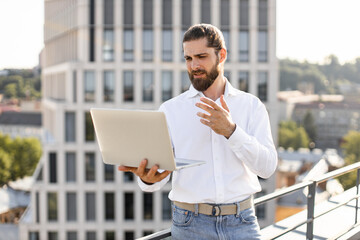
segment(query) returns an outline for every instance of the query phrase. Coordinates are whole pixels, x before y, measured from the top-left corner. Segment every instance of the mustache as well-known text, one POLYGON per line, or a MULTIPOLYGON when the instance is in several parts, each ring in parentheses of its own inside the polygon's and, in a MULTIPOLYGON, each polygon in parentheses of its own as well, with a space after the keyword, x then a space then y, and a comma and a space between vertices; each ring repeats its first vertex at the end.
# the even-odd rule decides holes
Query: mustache
POLYGON ((195 71, 191 71, 192 76, 193 75, 196 74, 201 74, 205 73, 206 75, 206 71, 204 70, 193 70, 195 71))

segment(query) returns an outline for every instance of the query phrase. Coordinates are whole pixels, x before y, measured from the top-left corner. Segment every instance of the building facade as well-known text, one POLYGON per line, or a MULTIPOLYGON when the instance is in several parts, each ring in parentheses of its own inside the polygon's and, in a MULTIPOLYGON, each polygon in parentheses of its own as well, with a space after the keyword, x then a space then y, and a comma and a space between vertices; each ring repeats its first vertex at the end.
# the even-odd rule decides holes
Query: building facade
MULTIPOLYGON (((120 173, 112 166, 104 165, 96 142, 89 111, 91 107, 134 109, 157 109, 161 103, 187 90, 190 85, 182 52, 182 36, 188 27, 197 23, 210 23, 217 26, 223 31, 228 50, 228 57, 224 72, 234 87, 258 96, 266 105, 269 112, 275 143, 277 132, 277 116, 278 64, 275 54, 276 0, 45 0, 45 47, 42 53, 43 121, 47 141, 44 145, 44 154, 36 173, 37 180, 31 192, 31 204, 20 225, 20 238, 32 240, 45 239, 88 239, 134 239, 171 226, 171 207, 167 195, 171 188, 169 183, 160 191, 153 193, 142 193, 132 175, 120 173)), ((272 223, 274 216, 272 205, 259 208, 261 225, 272 223)), ((273 192, 275 186, 274 178, 261 182, 265 193, 273 192)))

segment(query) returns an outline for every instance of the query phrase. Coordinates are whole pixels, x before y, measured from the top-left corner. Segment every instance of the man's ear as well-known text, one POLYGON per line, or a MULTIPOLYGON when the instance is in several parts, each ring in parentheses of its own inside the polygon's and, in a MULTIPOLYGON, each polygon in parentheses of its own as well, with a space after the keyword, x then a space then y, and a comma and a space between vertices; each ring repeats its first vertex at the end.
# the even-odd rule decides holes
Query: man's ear
POLYGON ((219 51, 220 58, 219 59, 219 63, 221 63, 225 62, 227 55, 227 50, 223 48, 219 51))

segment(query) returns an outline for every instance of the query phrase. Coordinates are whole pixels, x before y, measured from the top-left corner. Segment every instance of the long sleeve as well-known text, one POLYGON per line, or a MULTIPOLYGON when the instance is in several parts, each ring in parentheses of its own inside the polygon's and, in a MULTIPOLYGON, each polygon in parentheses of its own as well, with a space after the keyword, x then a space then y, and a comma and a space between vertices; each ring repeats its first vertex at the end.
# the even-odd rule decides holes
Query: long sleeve
POLYGON ((161 181, 150 185, 144 183, 140 178, 141 177, 137 177, 137 180, 138 184, 142 191, 147 192, 152 192, 160 190, 165 184, 169 181, 171 173, 168 176, 161 181))

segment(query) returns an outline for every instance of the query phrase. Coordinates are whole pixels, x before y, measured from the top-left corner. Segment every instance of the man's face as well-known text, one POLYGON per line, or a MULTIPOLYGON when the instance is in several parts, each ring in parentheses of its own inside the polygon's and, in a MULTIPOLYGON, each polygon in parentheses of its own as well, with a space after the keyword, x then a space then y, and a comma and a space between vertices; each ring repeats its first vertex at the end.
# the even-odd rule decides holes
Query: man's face
POLYGON ((217 54, 215 54, 215 49, 207 47, 207 41, 205 37, 201 39, 185 42, 183 44, 184 52, 184 56, 190 80, 195 89, 199 91, 206 91, 213 83, 219 74, 219 58, 217 54))

